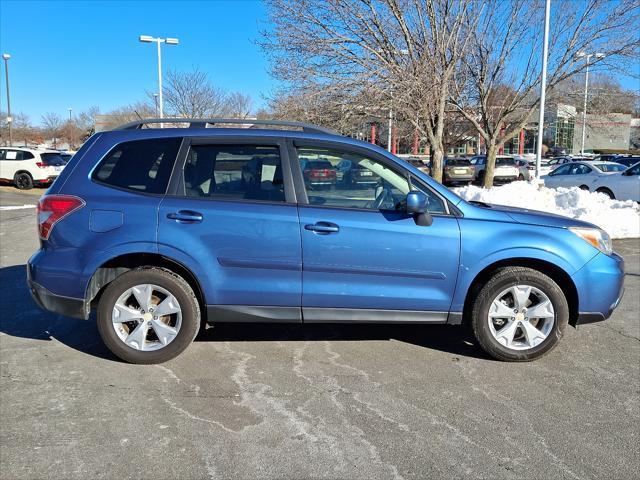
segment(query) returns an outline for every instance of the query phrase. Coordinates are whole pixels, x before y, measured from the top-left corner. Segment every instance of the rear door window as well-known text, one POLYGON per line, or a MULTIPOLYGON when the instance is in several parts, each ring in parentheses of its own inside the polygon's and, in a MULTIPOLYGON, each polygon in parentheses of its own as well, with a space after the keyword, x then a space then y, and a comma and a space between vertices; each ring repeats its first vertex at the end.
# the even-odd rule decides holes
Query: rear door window
POLYGON ((191 145, 186 160, 184 170, 184 186, 186 196, 217 199, 221 200, 285 202, 284 182, 279 150, 279 146, 253 145, 204 145, 191 145))
POLYGON ((100 163, 94 171, 92 178, 96 181, 112 186, 134 191, 156 194, 165 194, 171 173, 181 142, 183 138, 164 138, 162 139, 152 139, 124 142, 113 148, 100 163))

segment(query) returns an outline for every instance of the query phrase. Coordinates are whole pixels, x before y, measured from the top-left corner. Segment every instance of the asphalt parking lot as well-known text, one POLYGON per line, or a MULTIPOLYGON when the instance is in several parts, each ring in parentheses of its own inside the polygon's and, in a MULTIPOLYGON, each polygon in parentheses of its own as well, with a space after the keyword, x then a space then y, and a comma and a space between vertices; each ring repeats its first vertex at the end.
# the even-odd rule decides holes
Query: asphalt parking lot
MULTIPOLYGON (((620 307, 607 322, 569 329, 559 347, 538 362, 511 365, 490 360, 474 344, 464 340, 458 327, 379 326, 296 326, 262 325, 222 326, 206 332, 180 357, 161 366, 134 366, 121 363, 104 348, 93 322, 66 318, 40 311, 31 299, 25 284, 25 263, 37 246, 34 208, 0 209, 0 478, 365 478, 530 478, 535 479, 638 478, 640 454, 640 242, 633 239, 614 243, 627 262, 626 293, 620 307)), ((0 190, 0 207, 34 205, 41 190, 23 194, 4 186, 0 190)))

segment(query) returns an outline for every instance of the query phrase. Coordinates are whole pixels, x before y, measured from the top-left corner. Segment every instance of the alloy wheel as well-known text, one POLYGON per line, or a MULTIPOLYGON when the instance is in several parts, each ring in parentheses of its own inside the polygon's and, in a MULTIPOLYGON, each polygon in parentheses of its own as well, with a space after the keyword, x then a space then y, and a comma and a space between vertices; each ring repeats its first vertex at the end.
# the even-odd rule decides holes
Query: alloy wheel
POLYGON ((546 340, 553 328, 555 321, 555 313, 553 305, 548 296, 541 290, 533 286, 521 284, 510 287, 499 293, 490 305, 487 319, 490 331, 495 340, 505 347, 514 350, 526 350, 534 348, 546 340))
POLYGON ((119 339, 134 350, 148 351, 159 350, 173 341, 179 333, 182 322, 182 311, 178 301, 169 291, 162 287, 151 284, 141 284, 128 289, 117 299, 112 312, 112 325, 119 339))

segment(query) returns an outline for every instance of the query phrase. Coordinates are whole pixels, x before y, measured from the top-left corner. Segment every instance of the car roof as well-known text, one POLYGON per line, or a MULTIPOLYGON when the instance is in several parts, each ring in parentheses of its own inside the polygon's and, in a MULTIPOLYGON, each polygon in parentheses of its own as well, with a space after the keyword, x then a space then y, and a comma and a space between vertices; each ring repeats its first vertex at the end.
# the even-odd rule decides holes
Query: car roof
POLYGON ((377 145, 337 134, 332 134, 321 132, 307 132, 291 130, 260 128, 146 128, 142 129, 112 130, 97 133, 112 144, 128 141, 146 139, 174 137, 203 138, 233 137, 262 138, 285 138, 302 140, 325 141, 330 141, 372 149, 382 153, 388 154, 388 152, 377 145))

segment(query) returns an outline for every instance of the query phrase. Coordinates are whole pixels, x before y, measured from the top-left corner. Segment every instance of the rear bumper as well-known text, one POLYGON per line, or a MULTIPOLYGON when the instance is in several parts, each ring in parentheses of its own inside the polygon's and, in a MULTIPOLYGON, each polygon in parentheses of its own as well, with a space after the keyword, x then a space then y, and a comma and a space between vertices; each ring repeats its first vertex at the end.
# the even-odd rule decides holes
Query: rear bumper
POLYGON ((449 175, 445 173, 444 177, 445 181, 452 182, 469 182, 474 180, 475 179, 475 175, 471 174, 465 175, 449 175))
POLYGON ((579 300, 579 312, 576 324, 584 324, 607 320, 619 305, 624 293, 624 260, 615 253, 610 256, 600 253, 572 276, 578 292, 579 300))
POLYGON ((36 179, 35 178, 34 183, 38 184, 42 184, 42 185, 46 184, 50 184, 54 182, 57 179, 58 175, 53 175, 43 179, 36 179))
POLYGON ((85 311, 85 303, 83 299, 78 299, 59 296, 52 293, 40 285, 30 280, 29 279, 28 283, 31 294, 34 300, 40 308, 62 315, 75 318, 87 319, 88 315, 85 311))
POLYGON ((506 183, 515 181, 519 177, 515 176, 494 176, 494 183, 506 183))
POLYGON ((88 307, 85 303, 84 299, 72 298, 54 294, 44 287, 32 280, 31 276, 30 265, 27 268, 27 281, 30 292, 34 300, 40 308, 62 315, 75 318, 87 319, 89 315, 89 311, 88 307))

